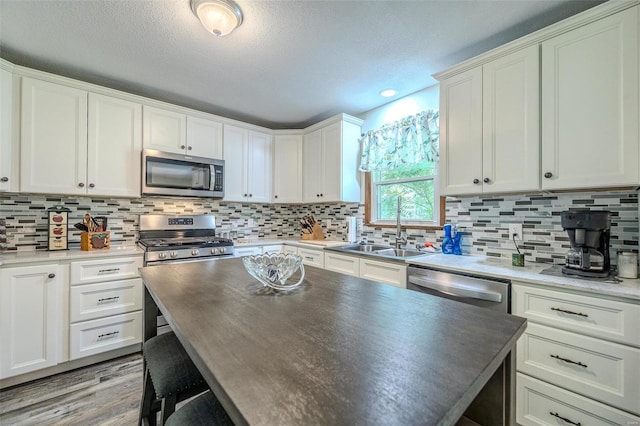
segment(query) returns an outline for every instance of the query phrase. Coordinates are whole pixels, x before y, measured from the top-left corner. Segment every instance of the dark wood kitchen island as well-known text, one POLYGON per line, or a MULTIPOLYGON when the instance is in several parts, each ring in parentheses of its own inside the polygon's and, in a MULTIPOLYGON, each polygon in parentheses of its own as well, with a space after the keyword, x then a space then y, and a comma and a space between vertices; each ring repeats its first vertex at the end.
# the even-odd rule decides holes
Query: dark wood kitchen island
POLYGON ((236 424, 267 425, 374 425, 452 425, 461 417, 467 407, 512 350, 526 325, 525 319, 312 267, 306 267, 306 277, 301 287, 287 294, 265 294, 261 285, 246 272, 240 259, 218 260, 147 267, 140 270, 146 287, 145 308, 145 339, 155 334, 155 303, 159 307, 189 354, 236 424))

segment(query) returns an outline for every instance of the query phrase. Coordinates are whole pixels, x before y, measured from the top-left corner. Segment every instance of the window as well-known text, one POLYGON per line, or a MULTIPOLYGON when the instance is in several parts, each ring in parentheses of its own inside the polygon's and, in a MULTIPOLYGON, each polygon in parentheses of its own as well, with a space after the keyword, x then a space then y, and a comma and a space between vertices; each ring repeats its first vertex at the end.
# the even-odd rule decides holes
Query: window
POLYGON ((366 171, 365 216, 365 223, 370 226, 382 227, 395 225, 397 219, 398 197, 401 201, 401 218, 403 227, 416 228, 441 227, 444 217, 444 202, 438 194, 437 175, 437 145, 439 133, 437 126, 438 112, 427 111, 367 133, 362 137, 363 151, 361 170, 366 171))

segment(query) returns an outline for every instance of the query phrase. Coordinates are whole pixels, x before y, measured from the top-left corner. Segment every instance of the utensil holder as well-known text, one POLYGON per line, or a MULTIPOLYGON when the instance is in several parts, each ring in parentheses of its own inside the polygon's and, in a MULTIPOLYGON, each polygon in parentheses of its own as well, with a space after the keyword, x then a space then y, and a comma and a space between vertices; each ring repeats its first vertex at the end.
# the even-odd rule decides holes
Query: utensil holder
POLYGON ((102 232, 81 232, 81 250, 87 251, 100 250, 106 250, 110 248, 110 231, 106 231, 102 232))

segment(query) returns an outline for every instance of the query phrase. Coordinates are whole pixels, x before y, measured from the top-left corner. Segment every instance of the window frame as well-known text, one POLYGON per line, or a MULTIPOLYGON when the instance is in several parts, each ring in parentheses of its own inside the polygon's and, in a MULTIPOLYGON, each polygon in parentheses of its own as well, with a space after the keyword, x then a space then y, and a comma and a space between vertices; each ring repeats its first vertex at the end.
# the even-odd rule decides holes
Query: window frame
MULTIPOLYGON (((374 203, 373 190, 373 180, 371 172, 364 172, 365 190, 365 215, 364 226, 380 228, 396 228, 396 220, 380 220, 378 219, 372 220, 373 216, 374 203)), ((438 202, 437 216, 436 220, 432 222, 402 221, 402 227, 406 229, 439 230, 443 228, 445 221, 445 207, 446 196, 435 195, 438 202)), ((438 185, 438 177, 435 173, 433 180, 437 191, 438 185)), ((414 180, 421 180, 424 178, 409 178, 405 181, 414 180)))

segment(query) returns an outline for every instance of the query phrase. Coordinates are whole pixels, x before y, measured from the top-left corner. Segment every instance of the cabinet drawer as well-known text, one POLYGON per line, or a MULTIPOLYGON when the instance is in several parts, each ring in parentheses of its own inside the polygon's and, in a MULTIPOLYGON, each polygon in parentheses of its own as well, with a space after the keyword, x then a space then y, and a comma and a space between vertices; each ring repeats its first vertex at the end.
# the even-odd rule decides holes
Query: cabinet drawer
POLYGON ((354 276, 359 276, 359 258, 355 257, 336 254, 326 252, 324 259, 325 265, 325 269, 332 271, 354 276))
POLYGON ((640 418, 573 393, 522 374, 518 372, 516 382, 516 419, 518 424, 525 426, 536 425, 547 425, 552 426, 577 424, 586 425, 615 425, 624 426, 640 424, 640 418))
POLYGON ((139 277, 138 269, 142 267, 142 257, 129 257, 125 258, 116 258, 98 259, 86 261, 71 262, 71 285, 83 284, 134 278, 139 277))
POLYGON ((254 247, 242 247, 240 248, 234 247, 234 255, 237 257, 241 257, 253 255, 258 255, 262 253, 262 248, 258 246, 254 247))
POLYGON ((638 349, 532 323, 529 323, 527 329, 518 342, 517 351, 517 367, 518 371, 619 408, 639 414, 638 395, 640 395, 640 380, 640 350, 638 349))
POLYGON ((76 359, 108 351, 142 342, 142 311, 138 311, 131 313, 78 323, 70 325, 70 360, 76 359))
POLYGON ((266 245, 262 247, 262 252, 265 253, 278 253, 282 252, 282 245, 266 245))
POLYGON ((82 321, 131 312, 142 309, 143 284, 140 278, 123 280, 77 286, 71 287, 70 318, 70 322, 75 322, 82 321))
POLYGON ((617 342, 629 344, 640 348, 640 304, 633 304, 611 300, 601 299, 594 297, 514 284, 512 288, 513 313, 539 323, 617 342))
POLYGON ((294 246, 283 245, 283 252, 285 253, 289 253, 298 254, 298 248, 294 246))
POLYGON ((324 268, 324 255, 323 251, 319 250, 313 250, 302 248, 298 248, 298 254, 302 257, 303 265, 316 266, 314 267, 324 268))
POLYGON ((406 288, 406 267, 407 266, 390 262, 383 262, 366 259, 360 259, 360 277, 388 284, 402 288, 406 288))

